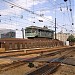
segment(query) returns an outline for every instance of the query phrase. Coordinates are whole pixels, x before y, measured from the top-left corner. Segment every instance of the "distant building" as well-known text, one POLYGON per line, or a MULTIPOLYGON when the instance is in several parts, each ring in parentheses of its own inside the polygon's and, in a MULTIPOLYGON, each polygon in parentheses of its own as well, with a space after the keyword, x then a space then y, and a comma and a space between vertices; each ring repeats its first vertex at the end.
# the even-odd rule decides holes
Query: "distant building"
POLYGON ((0 32, 0 38, 15 38, 16 36, 16 34, 14 30, 8 29, 1 29, 0 32))
POLYGON ((48 38, 53 39, 54 37, 54 31, 50 29, 48 29, 45 25, 42 29, 42 27, 32 26, 30 26, 25 29, 25 34, 27 38, 35 38, 33 37, 38 38, 48 38))
MULTIPOLYGON (((23 38, 22 33, 22 31, 21 30, 17 30, 7 29, 0 29, 0 38, 23 38)), ((25 35, 25 34, 24 33, 24 35, 25 35)))
POLYGON ((23 38, 22 33, 22 31, 18 30, 16 30, 16 38, 23 38))
MULTIPOLYGON (((71 34, 70 33, 66 33, 61 32, 57 33, 57 36, 56 36, 58 40, 63 41, 67 41, 67 39, 71 34)), ((75 34, 72 34, 74 36, 75 38, 75 34)))

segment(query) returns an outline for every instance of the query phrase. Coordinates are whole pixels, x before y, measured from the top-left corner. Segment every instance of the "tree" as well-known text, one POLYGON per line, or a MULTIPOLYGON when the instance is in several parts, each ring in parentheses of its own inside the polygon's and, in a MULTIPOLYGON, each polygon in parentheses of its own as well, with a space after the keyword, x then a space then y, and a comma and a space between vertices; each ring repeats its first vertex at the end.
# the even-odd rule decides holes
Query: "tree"
POLYGON ((75 42, 75 39, 73 35, 72 34, 68 37, 67 41, 74 42, 75 42))

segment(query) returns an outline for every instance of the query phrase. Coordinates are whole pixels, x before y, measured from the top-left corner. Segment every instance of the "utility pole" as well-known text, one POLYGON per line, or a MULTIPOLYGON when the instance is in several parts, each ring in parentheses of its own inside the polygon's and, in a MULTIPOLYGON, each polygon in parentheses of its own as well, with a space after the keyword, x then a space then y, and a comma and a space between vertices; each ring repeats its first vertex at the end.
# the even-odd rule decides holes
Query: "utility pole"
POLYGON ((24 38, 24 29, 22 28, 21 32, 22 31, 23 40, 24 38))
POLYGON ((56 38, 56 0, 55 2, 55 40, 56 38))
POLYGON ((55 19, 55 40, 56 38, 56 17, 55 19))

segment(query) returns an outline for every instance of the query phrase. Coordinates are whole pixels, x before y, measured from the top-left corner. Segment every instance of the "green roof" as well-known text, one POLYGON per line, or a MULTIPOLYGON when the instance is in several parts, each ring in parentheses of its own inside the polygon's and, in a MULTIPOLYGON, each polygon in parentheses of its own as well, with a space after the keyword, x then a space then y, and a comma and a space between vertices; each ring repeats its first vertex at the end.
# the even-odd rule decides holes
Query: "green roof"
POLYGON ((46 27, 45 26, 43 27, 31 26, 25 28, 27 29, 31 28, 43 30, 55 32, 53 30, 49 29, 46 27))

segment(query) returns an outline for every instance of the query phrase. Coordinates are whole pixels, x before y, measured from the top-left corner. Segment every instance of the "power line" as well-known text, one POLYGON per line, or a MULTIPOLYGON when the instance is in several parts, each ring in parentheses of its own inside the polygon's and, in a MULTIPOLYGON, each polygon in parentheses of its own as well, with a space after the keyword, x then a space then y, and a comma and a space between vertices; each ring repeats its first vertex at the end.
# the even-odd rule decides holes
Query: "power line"
MULTIPOLYGON (((50 0, 48 0, 50 3, 54 8, 60 5, 59 9, 60 8, 62 4, 63 5, 65 4, 63 3, 58 4, 57 2, 55 6, 50 0)), ((63 28, 63 27, 57 24, 58 26, 63 28)), ((62 11, 62 8, 59 10, 62 11)))
POLYGON ((32 14, 35 14, 37 16, 44 18, 44 19, 50 21, 48 22, 55 23, 48 18, 43 16, 41 16, 38 14, 34 12, 27 9, 15 4, 5 0, 2 0, 5 2, 17 7, 26 11, 32 14))
MULTIPOLYGON (((5 20, 2 21, 2 22, 5 21, 5 24, 6 22, 8 23, 7 20, 13 24, 14 20, 16 23, 15 25, 21 26, 19 25, 18 24, 21 24, 24 25, 24 24, 29 24, 30 25, 31 23, 29 22, 30 21, 24 18, 24 19, 20 19, 18 22, 18 19, 15 20, 16 17, 15 16, 12 16, 14 19, 11 18, 6 18, 5 17, 0 20, 5 19, 5 20), (22 20, 22 22, 20 20, 22 20), (17 23, 19 23, 17 24, 17 23), (26 20, 26 21, 25 21, 26 20), (24 21, 24 22, 23 21, 24 21), (28 21, 28 22, 27 21, 28 21), (26 23, 27 22, 27 23, 26 23)), ((19 16, 17 18, 19 18, 19 16)), ((31 21, 32 23, 33 21, 31 21)))
MULTIPOLYGON (((30 13, 38 16, 43 18, 47 20, 54 25, 54 22, 53 21, 49 21, 51 20, 45 17, 43 17, 38 14, 34 12, 24 8, 20 6, 13 3, 9 2, 5 0, 2 0, 5 2, 17 7, 26 11, 30 13)), ((59 26, 58 23, 57 25, 59 26)), ((60 27, 62 27, 61 25, 60 27)))
POLYGON ((71 4, 71 0, 69 0, 70 6, 71 17, 72 21, 72 26, 73 24, 73 20, 72 11, 71 4))

